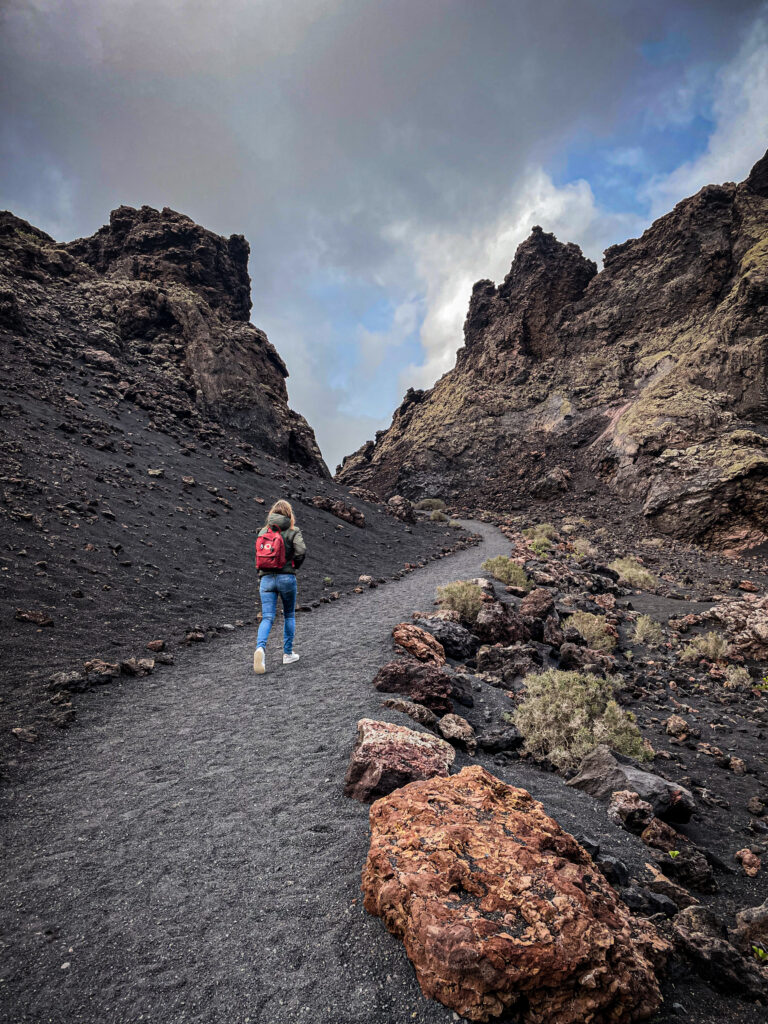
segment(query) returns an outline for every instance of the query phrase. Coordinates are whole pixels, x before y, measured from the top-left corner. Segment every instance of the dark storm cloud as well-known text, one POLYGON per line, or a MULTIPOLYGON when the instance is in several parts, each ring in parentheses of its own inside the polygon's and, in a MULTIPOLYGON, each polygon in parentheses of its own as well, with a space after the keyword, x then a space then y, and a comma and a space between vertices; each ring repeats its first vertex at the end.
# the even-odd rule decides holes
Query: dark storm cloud
POLYGON ((311 295, 306 282, 325 276, 391 289, 410 275, 407 247, 391 226, 406 223, 424 233, 449 229, 459 233, 496 216, 500 195, 508 195, 527 167, 548 162, 575 137, 611 134, 631 103, 651 104, 670 87, 674 73, 662 60, 652 66, 642 59, 640 44, 683 33, 695 61, 714 64, 729 57, 757 3, 632 3, 627 0, 322 0, 198 2, 191 0, 7 0, 2 9, 2 203, 62 239, 93 232, 119 203, 173 206, 215 231, 245 233, 252 245, 254 320, 272 329, 281 324, 286 337, 272 336, 292 368, 292 392, 312 421, 323 417, 329 394, 322 379, 323 347, 335 343, 316 288, 311 295))

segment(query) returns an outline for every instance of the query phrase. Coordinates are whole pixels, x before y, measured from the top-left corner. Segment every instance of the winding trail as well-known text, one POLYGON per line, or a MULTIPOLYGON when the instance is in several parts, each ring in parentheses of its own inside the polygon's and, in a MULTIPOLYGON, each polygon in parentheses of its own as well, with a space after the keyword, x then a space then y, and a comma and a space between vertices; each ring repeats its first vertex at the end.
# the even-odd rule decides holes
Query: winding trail
MULTIPOLYGON (((361 908, 359 880, 367 849, 367 807, 342 797, 342 782, 360 716, 404 721, 382 707, 370 679, 391 654, 390 628, 419 608, 430 608, 436 585, 478 573, 481 561, 510 549, 497 529, 472 523, 484 535, 484 544, 431 563, 401 580, 299 617, 296 646, 303 659, 290 668, 280 665, 281 619, 270 637, 267 676, 252 674, 252 631, 191 651, 151 677, 93 691, 79 699, 79 725, 38 756, 16 792, 3 790, 4 844, 0 906, 3 947, 0 1022, 222 1024, 309 1022, 316 1024, 391 1024, 455 1020, 450 1010, 423 998, 400 943, 361 908)), ((589 824, 592 802, 539 772, 521 779, 568 828, 589 824)), ((496 772, 512 782, 511 769, 496 772)))

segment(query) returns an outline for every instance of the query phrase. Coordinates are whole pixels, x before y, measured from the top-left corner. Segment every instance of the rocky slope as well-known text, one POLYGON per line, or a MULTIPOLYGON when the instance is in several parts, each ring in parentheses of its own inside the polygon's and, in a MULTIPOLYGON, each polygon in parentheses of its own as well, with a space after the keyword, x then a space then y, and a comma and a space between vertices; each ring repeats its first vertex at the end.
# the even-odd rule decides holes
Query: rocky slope
POLYGON ((301 577, 300 601, 306 608, 357 586, 359 574, 386 578, 454 544, 459 534, 439 524, 409 524, 333 484, 307 422, 287 406, 286 367, 264 334, 249 322, 248 243, 239 235, 225 240, 171 210, 120 208, 94 237, 63 245, 9 213, 0 214, 0 621, 3 637, 0 695, 6 727, 0 741, 18 745, 10 728, 66 723, 72 715, 48 706, 47 680, 54 670, 79 670, 78 688, 109 676, 103 669, 83 675, 83 662, 99 658, 134 672, 133 655, 167 658, 178 643, 203 641, 255 618, 257 601, 252 542, 270 504, 281 496, 293 500, 310 552, 301 577), (166 649, 149 654, 145 645, 158 639, 166 649))
POLYGON ((605 485, 644 513, 650 529, 726 549, 757 545, 768 539, 768 333, 768 153, 742 184, 709 185, 654 223, 641 237, 607 249, 601 271, 572 244, 563 244, 537 227, 519 247, 503 284, 481 281, 474 286, 456 366, 429 391, 408 391, 389 428, 346 458, 338 471, 339 482, 367 486, 382 495, 439 496, 454 504, 509 510, 522 500, 598 493, 605 485))

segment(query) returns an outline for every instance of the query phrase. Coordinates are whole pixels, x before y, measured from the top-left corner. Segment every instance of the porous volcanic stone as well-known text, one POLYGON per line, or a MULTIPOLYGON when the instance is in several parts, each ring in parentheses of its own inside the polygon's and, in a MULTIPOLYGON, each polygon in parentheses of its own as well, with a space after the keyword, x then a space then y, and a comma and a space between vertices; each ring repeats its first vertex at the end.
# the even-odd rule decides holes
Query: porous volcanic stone
POLYGON ((364 802, 375 800, 412 781, 427 779, 437 775, 447 775, 456 754, 450 744, 437 737, 385 722, 362 718, 358 723, 357 737, 346 775, 344 790, 345 795, 364 802))
POLYGON ((442 645, 432 634, 421 628, 412 624, 403 622, 394 627, 392 634, 395 643, 403 648, 419 661, 430 662, 440 665, 445 663, 445 651, 442 645))
POLYGON ((435 617, 419 619, 419 626, 433 635, 443 647, 447 656, 459 660, 465 660, 474 654, 480 643, 479 638, 463 625, 453 621, 435 617))
POLYGON ((691 906, 681 911, 674 920, 673 925, 675 940, 681 952, 689 958, 705 979, 717 988, 753 999, 768 999, 768 972, 740 953, 728 940, 725 927, 710 911, 698 906, 691 906))
POLYGON ((514 1006, 524 1024, 623 1024, 650 1016, 662 1002, 655 972, 670 948, 650 923, 632 917, 581 846, 554 821, 526 791, 505 784, 477 765, 454 776, 415 783, 375 803, 370 812, 372 839, 362 878, 365 909, 381 918, 388 929, 402 939, 425 996, 437 999, 467 1019, 485 1021, 514 1006))

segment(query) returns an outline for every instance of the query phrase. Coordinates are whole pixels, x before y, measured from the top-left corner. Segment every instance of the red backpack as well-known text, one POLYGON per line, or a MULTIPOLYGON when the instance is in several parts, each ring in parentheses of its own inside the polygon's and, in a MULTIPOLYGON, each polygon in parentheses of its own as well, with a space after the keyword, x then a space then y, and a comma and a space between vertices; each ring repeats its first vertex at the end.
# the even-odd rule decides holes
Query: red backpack
POLYGON ((286 558, 286 551, 282 534, 276 526, 270 525, 265 533, 258 537, 255 544, 256 560, 256 567, 260 570, 279 570, 285 566, 286 558))

